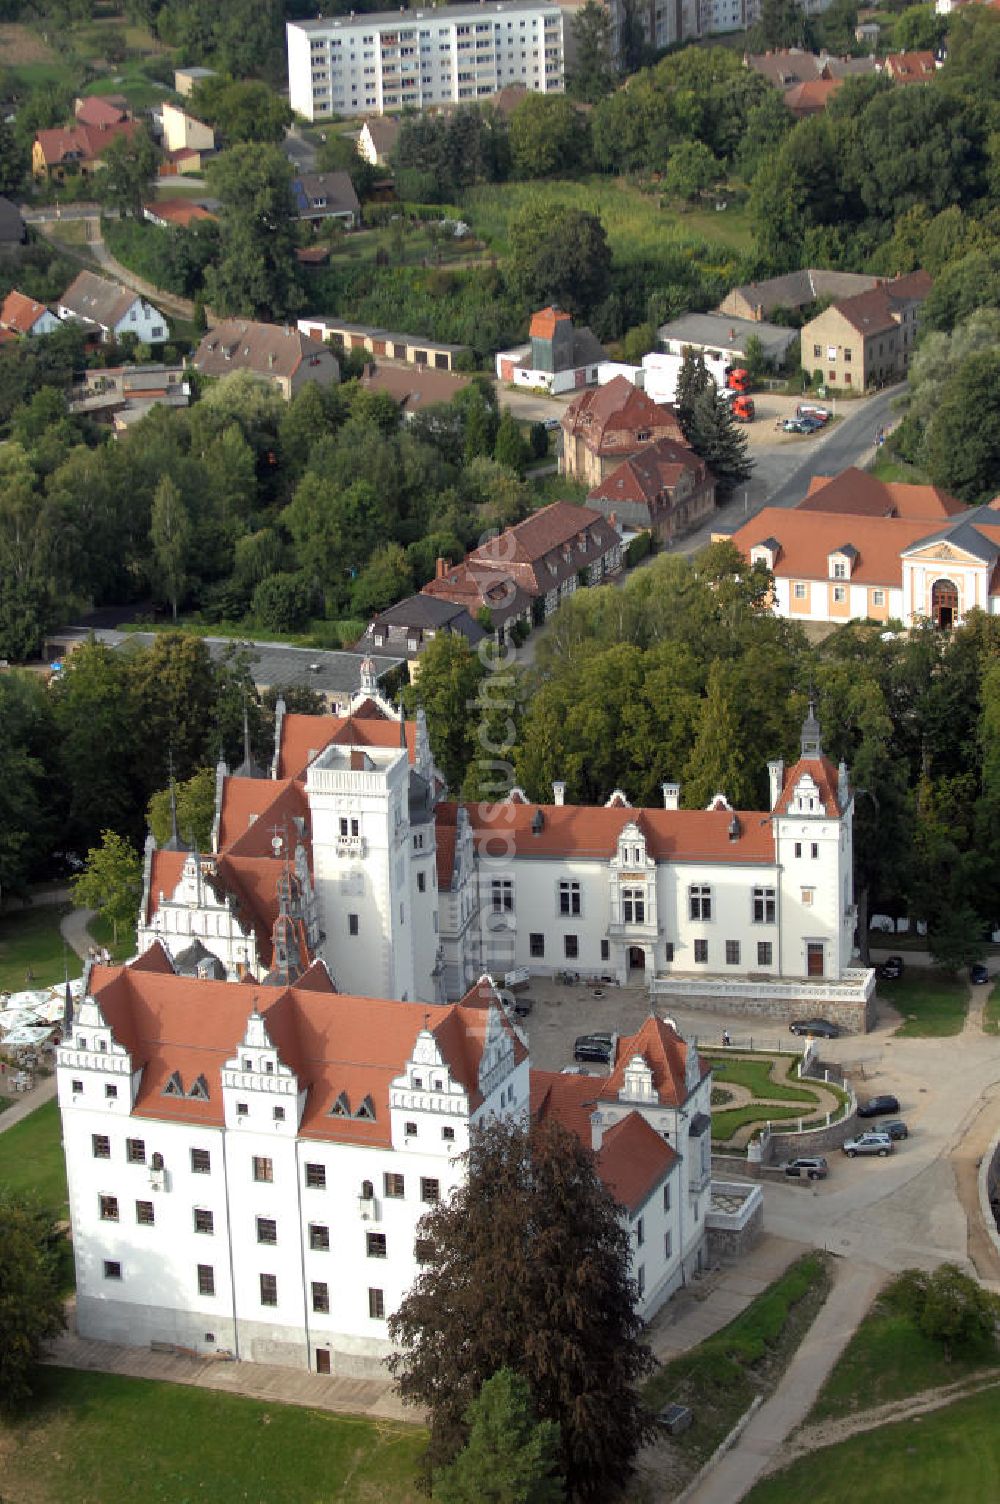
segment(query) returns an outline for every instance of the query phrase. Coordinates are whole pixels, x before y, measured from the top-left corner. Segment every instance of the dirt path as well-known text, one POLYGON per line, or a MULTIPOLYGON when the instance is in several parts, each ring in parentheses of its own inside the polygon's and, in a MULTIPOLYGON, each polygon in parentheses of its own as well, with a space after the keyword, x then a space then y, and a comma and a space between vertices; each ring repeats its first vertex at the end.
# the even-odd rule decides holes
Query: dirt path
POLYGON ((63 254, 90 269, 96 265, 111 275, 115 280, 146 298, 167 313, 188 321, 194 319, 194 303, 156 287, 138 276, 113 257, 103 240, 99 215, 81 220, 73 221, 86 224, 88 237, 86 246, 76 246, 60 239, 53 231, 58 228, 58 222, 38 221, 34 226, 55 243, 63 254))
POLYGON ((984 1377, 969 1379, 867 1410, 860 1414, 833 1419, 804 1427, 783 1450, 781 1456, 773 1459, 766 1472, 781 1471, 803 1455, 837 1444, 851 1437, 942 1408, 959 1399, 993 1388, 1000 1387, 1000 1370, 993 1369, 984 1377))

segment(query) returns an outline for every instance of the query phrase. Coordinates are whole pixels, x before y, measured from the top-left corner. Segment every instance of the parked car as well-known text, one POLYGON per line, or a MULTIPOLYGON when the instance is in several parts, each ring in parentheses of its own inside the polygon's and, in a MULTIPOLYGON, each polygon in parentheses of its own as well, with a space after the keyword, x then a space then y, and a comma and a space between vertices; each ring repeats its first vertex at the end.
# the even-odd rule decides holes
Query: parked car
POLYGON ((530 997, 523 994, 515 994, 513 997, 513 1010, 516 1016, 520 1018, 527 1017, 532 1011, 533 1005, 533 1001, 530 997))
POLYGON ((896 980, 902 977, 904 969, 904 963, 902 957, 894 955, 887 958, 877 969, 877 973, 880 979, 887 980, 896 980))
POLYGON ((574 1059, 578 1061, 593 1061, 603 1064, 609 1064, 612 1058, 613 1036, 609 1033, 595 1033, 578 1036, 574 1046, 574 1059))
POLYGON ((829 1039, 839 1038, 841 1032, 839 1026, 822 1018, 809 1019, 793 1021, 789 1027, 791 1032, 795 1035, 809 1035, 829 1039))
POLYGON ((561 420, 556 417, 551 417, 544 420, 544 427, 546 431, 553 431, 558 430, 561 426, 561 420))
POLYGON ((876 1131, 869 1131, 845 1142, 842 1147, 844 1153, 849 1157, 855 1157, 859 1155, 877 1155, 883 1158, 893 1152, 894 1146, 893 1141, 887 1133, 876 1131))
POLYGON ((866 1118, 898 1114, 900 1110, 900 1103, 894 1095, 884 1094, 875 1096, 857 1107, 857 1117, 866 1118))
POLYGON ((828 1171, 828 1166, 826 1158, 822 1156, 802 1157, 789 1160, 782 1167, 785 1175, 791 1177, 804 1177, 813 1180, 827 1179, 828 1171))
POLYGON ((891 1119, 882 1123, 878 1131, 885 1133, 894 1141, 908 1139, 908 1129, 907 1125, 904 1121, 897 1119, 891 1119))
POLYGON ((816 420, 822 425, 828 421, 831 415, 829 410, 821 406, 807 403, 800 403, 796 409, 796 416, 800 418, 810 418, 816 420))
POLYGON ((969 970, 969 975, 971 983, 975 985, 982 985, 988 983, 990 979, 988 968, 984 963, 974 963, 969 970))
POLYGON ((801 424, 805 424, 807 432, 815 432, 824 425, 820 419, 812 415, 802 415, 796 420, 801 424))
POLYGON ((785 432, 796 433, 808 433, 812 431, 805 419, 799 418, 790 418, 783 421, 782 427, 785 432))

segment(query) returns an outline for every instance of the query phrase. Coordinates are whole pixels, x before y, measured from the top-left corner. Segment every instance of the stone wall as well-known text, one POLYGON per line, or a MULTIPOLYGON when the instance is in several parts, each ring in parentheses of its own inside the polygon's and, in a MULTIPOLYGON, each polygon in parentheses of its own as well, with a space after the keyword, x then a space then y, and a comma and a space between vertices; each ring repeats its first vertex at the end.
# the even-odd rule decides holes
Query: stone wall
POLYGON ((733 1262, 743 1257, 756 1244, 763 1230, 763 1198, 761 1197, 751 1214, 742 1225, 730 1227, 708 1227, 707 1251, 710 1264, 733 1262))
POLYGON ((752 1017, 788 1023, 800 1017, 821 1018, 850 1033, 868 1033, 876 1024, 876 1006, 874 992, 868 1000, 834 1001, 800 1001, 772 998, 750 998, 735 996, 686 996, 679 987, 673 999, 665 994, 658 994, 654 1001, 668 1012, 672 1001, 677 1005, 711 1014, 752 1017))

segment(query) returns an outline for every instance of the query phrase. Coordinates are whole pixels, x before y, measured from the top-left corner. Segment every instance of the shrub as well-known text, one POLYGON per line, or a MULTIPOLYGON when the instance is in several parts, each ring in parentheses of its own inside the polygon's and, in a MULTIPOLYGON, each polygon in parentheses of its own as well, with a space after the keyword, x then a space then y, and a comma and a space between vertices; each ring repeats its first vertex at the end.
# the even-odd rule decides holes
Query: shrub
POLYGON ((625 557, 627 567, 632 568, 644 558, 650 555, 653 549, 653 541, 651 532, 646 531, 636 535, 629 543, 626 548, 625 557))

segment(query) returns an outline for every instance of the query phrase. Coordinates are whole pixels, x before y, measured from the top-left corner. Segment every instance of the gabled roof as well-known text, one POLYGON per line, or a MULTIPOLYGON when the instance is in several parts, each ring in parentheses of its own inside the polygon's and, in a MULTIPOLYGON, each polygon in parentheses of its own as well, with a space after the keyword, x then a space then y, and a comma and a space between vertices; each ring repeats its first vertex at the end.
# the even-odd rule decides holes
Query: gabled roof
POLYGON ((79 99, 75 103, 74 111, 76 120, 82 124, 100 128, 119 124, 128 118, 128 110, 123 101, 115 98, 95 95, 79 99))
MULTIPOLYGON (((646 1018, 638 1031, 619 1040, 615 1064, 609 1076, 601 1081, 599 1095, 602 1101, 618 1100, 625 1083, 625 1073, 630 1061, 641 1055, 652 1074, 653 1085, 660 1103, 675 1106, 682 1106, 690 1094, 686 1082, 686 1073, 689 1045, 669 1022, 652 1015, 646 1018)), ((699 1081, 710 1072, 710 1066, 700 1061, 699 1081)))
POLYGON ((301 174, 292 181, 292 192, 300 214, 308 214, 315 208, 318 200, 325 200, 323 211, 329 213, 358 213, 361 209, 350 175, 345 171, 301 174))
POLYGON ((844 79, 836 78, 818 78, 799 83, 786 90, 783 96, 787 108, 798 117, 819 113, 826 109, 830 99, 842 85, 844 79))
POLYGON ((553 549, 568 543, 586 529, 591 529, 610 542, 614 540, 605 519, 599 511, 566 501, 557 501, 540 509, 522 522, 506 529, 498 541, 502 546, 496 549, 491 542, 480 546, 469 555, 469 562, 476 561, 488 562, 501 557, 505 566, 517 564, 535 564, 553 549))
POLYGON ((801 778, 808 774, 817 785, 824 812, 835 819, 841 813, 837 791, 838 787, 838 772, 829 758, 824 755, 819 757, 802 758, 785 772, 782 790, 773 810, 774 815, 788 814, 794 792, 801 778))
POLYGON ((248 370, 258 375, 273 378, 290 378, 304 364, 331 364, 335 359, 329 347, 308 338, 293 327, 238 319, 228 319, 218 323, 204 335, 192 358, 192 364, 203 374, 220 377, 237 370, 248 370))
POLYGON ((551 341, 559 324, 572 323, 570 314, 554 305, 551 305, 533 313, 529 328, 529 337, 551 341))
POLYGON ((945 543, 985 563, 996 561, 1000 547, 1000 520, 994 514, 983 522, 979 518, 985 509, 980 508, 973 513, 934 534, 926 535, 917 543, 912 544, 904 553, 912 553, 939 543, 945 543))
POLYGON ((881 67, 898 83, 907 83, 924 82, 934 78, 937 65, 933 51, 925 50, 887 54, 881 67))
POLYGON ((449 568, 445 574, 430 581, 422 587, 422 593, 454 602, 464 606, 473 617, 483 607, 490 611, 494 628, 500 627, 508 620, 530 611, 534 597, 513 575, 511 571, 492 567, 484 560, 470 556, 468 560, 449 568))
POLYGON ((433 405, 450 402, 471 383, 473 377, 452 371, 438 370, 428 366, 395 366, 372 360, 366 364, 359 383, 367 390, 387 393, 398 403, 404 417, 433 405))
POLYGON ((395 604, 374 618, 368 629, 370 633, 381 627, 436 631, 449 630, 465 637, 474 646, 486 636, 485 630, 471 617, 466 608, 452 601, 420 592, 395 604))
POLYGON ((920 270, 881 284, 870 290, 840 301, 832 306, 835 311, 862 334, 869 335, 894 329, 897 323, 896 315, 909 304, 924 301, 933 286, 929 273, 920 270))
POLYGON ((7 296, 0 310, 0 327, 19 334, 29 334, 43 314, 49 311, 45 305, 13 289, 7 296))
POLYGON ((632 1215, 638 1212, 671 1172, 678 1161, 677 1153, 638 1111, 633 1111, 605 1132, 597 1158, 598 1173, 615 1200, 632 1215))
POLYGON ((41 149, 45 164, 50 167, 66 160, 96 160, 117 136, 132 136, 138 128, 137 122, 130 120, 124 120, 114 124, 92 126, 79 121, 72 125, 37 131, 34 139, 41 149))
POLYGON ((81 271, 59 299, 59 305, 66 308, 78 318, 106 330, 113 330, 129 312, 135 303, 141 301, 139 294, 90 271, 81 271))
POLYGON ((144 213, 147 218, 184 228, 189 227, 192 222, 217 222, 219 217, 203 206, 188 199, 160 199, 144 206, 144 213))
POLYGON ((620 374, 604 385, 584 392, 568 405, 561 421, 565 434, 582 437, 588 447, 599 450, 610 432, 650 430, 666 428, 679 440, 683 438, 673 409, 655 402, 620 374))
POLYGON ((390 154, 395 145, 399 135, 400 127, 400 121, 388 117, 373 117, 364 122, 377 155, 384 158, 390 154))
MULTIPOLYGON (((468 1093, 473 1110, 481 1103, 477 1077, 485 1036, 481 999, 445 1006, 337 995, 322 964, 316 962, 294 986, 269 988, 173 975, 155 958, 127 967, 93 969, 90 989, 114 1035, 142 1069, 134 1113, 139 1117, 220 1125, 224 1122, 220 1071, 242 1044, 251 1010, 257 1009, 283 1064, 295 1072, 307 1094, 300 1129, 301 1137, 387 1147, 391 1142, 389 1086, 412 1056, 418 1033, 427 1026, 434 1036, 451 1072, 468 1093), (374 1118, 331 1116, 331 1108, 343 1093, 354 1111, 369 1096, 374 1106, 374 1118), (187 1095, 198 1076, 205 1076, 208 1098, 187 1095), (164 1089, 176 1072, 183 1094, 164 1096, 164 1089)), ((525 1059, 525 1047, 501 1014, 519 1060, 525 1059)))
MULTIPOLYGON (((730 862, 745 864, 774 864, 775 853, 769 813, 758 811, 736 811, 740 832, 736 839, 729 838, 733 810, 694 810, 636 809, 616 805, 602 807, 511 802, 504 810, 502 828, 517 858, 572 858, 605 861, 616 854, 621 831, 632 822, 638 823, 646 839, 648 854, 656 860, 730 862), (541 814, 541 829, 536 831, 536 815, 541 814)), ((465 805, 478 847, 496 835, 495 806, 474 803, 465 805)))
POLYGON ((795 511, 824 512, 873 517, 892 517, 933 522, 946 517, 961 515, 967 510, 964 503, 935 486, 881 481, 869 472, 850 467, 833 477, 815 476, 811 479, 806 497, 796 505, 795 511))
POLYGON ((645 504, 652 508, 663 491, 672 489, 684 474, 691 474, 697 484, 707 476, 707 466, 688 446, 667 437, 655 441, 624 461, 588 492, 588 500, 599 500, 607 504, 625 501, 645 504))
MULTIPOLYGON (((400 743, 400 725, 397 720, 385 718, 380 712, 374 715, 355 715, 347 717, 321 716, 288 713, 282 718, 277 769, 279 779, 302 778, 308 766, 323 749, 333 743, 378 747, 398 747, 400 743)), ((406 721, 405 733, 409 762, 414 763, 416 755, 416 722, 406 721)))

